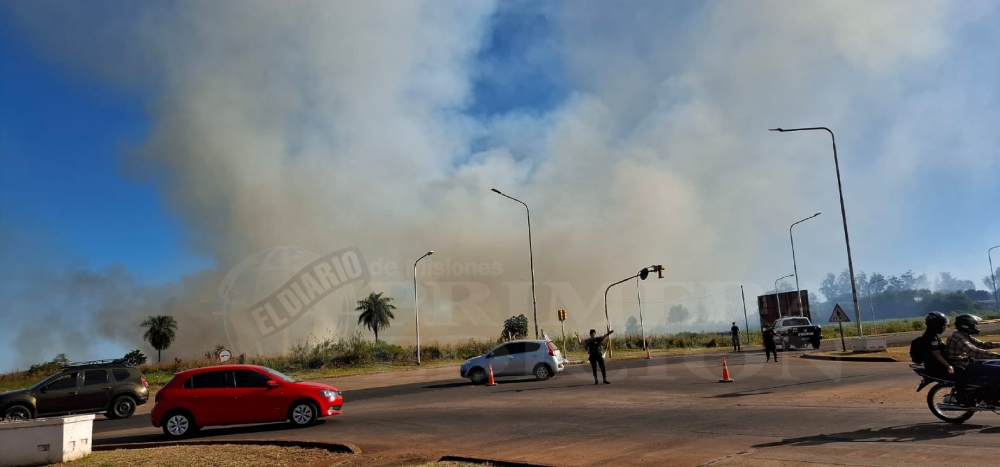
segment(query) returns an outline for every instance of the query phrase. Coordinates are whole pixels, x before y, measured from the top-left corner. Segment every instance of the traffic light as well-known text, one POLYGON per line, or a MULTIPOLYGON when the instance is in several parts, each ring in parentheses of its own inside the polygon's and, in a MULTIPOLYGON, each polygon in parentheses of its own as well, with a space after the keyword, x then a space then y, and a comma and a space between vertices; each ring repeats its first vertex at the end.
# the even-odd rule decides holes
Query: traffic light
POLYGON ((561 321, 565 321, 567 318, 567 314, 566 310, 564 310, 560 309, 562 310, 557 310, 558 315, 558 319, 561 321))
POLYGON ((658 273, 658 277, 659 279, 663 279, 664 278, 663 273, 664 267, 661 265, 657 265, 655 266, 654 267, 654 271, 658 273))
POLYGON ((643 280, 647 279, 649 273, 649 269, 647 268, 642 268, 644 269, 640 270, 639 275, 640 279, 643 280))

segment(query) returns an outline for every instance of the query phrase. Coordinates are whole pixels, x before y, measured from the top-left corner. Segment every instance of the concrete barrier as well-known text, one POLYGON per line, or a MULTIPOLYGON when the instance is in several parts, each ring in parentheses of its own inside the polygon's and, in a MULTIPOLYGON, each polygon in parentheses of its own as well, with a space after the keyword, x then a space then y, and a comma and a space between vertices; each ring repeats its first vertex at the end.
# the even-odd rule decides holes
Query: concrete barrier
POLYGON ((856 338, 852 340, 852 347, 855 352, 868 351, 866 352, 882 351, 886 350, 886 337, 867 337, 865 338, 856 338))
POLYGON ((46 418, 5 423, 0 423, 0 467, 33 466, 65 462, 81 458, 91 453, 94 414, 61 417, 46 418))

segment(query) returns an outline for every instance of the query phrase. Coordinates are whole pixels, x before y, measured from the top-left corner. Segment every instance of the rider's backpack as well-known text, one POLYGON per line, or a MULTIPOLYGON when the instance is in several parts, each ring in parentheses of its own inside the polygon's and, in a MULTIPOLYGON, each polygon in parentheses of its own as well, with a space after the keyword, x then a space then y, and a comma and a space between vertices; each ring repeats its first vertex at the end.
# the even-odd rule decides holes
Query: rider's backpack
POLYGON ((918 364, 924 364, 927 356, 930 352, 930 343, 926 337, 922 335, 912 340, 911 342, 909 351, 912 362, 918 364))

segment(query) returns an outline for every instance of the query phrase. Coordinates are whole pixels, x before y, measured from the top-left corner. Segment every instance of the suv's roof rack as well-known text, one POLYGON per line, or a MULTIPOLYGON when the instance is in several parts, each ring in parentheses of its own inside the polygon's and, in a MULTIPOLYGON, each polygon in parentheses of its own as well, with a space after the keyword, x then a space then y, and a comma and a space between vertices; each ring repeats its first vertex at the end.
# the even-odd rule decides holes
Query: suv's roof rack
POLYGON ((74 362, 63 365, 62 368, 66 369, 69 368, 75 368, 97 366, 106 365, 121 364, 125 364, 124 359, 107 359, 103 360, 99 360, 79 362, 74 362))

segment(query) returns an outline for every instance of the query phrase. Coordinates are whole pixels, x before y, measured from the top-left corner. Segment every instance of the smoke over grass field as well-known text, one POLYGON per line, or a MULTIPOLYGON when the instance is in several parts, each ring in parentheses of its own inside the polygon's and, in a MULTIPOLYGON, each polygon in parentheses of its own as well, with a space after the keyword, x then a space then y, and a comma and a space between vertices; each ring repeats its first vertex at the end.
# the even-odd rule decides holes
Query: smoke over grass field
MULTIPOLYGON (((137 102, 148 131, 118 140, 112 173, 155 194, 161 212, 178 231, 176 248, 136 234, 129 240, 150 251, 172 247, 201 261, 156 281, 139 274, 143 253, 107 264, 90 258, 90 247, 114 251, 95 234, 82 246, 68 240, 82 236, 60 222, 22 222, 14 215, 0 217, 3 244, 0 369, 26 366, 64 352, 75 360, 146 346, 137 325, 148 314, 172 314, 179 322, 178 339, 164 357, 198 355, 220 343, 267 354, 304 339, 353 336, 356 301, 374 290, 394 297, 396 319, 381 337, 404 345, 414 341, 413 262, 429 249, 436 252, 418 266, 421 338, 448 341, 495 337, 504 318, 533 312, 525 208, 490 191, 494 187, 529 205, 539 326, 551 334, 559 327, 555 310, 569 309, 568 329, 604 328, 604 287, 652 264, 664 264, 666 279, 642 283, 645 325, 671 332, 727 324, 743 315, 738 286, 744 284, 752 318, 756 295, 772 288, 773 279, 790 272, 787 224, 816 211, 827 213, 795 229, 798 270, 803 287, 814 290, 825 272, 843 270, 846 261, 833 162, 826 134, 775 134, 767 128, 824 125, 836 129, 857 268, 951 270, 964 277, 979 277, 986 266, 977 245, 1000 230, 996 214, 999 135, 985 123, 997 121, 998 50, 997 10, 990 2, 895 1, 872 4, 833 2, 632 2, 627 9, 607 2, 293 2, 240 1, 143 3, 108 1, 82 2, 3 2, 13 32, 53 73, 137 102), (362 252, 367 278, 319 298, 288 292, 312 304, 267 340, 237 342, 225 320, 272 294, 314 259, 350 247, 362 252), (672 320, 669 309, 683 302, 691 315, 672 320)), ((637 312, 635 286, 628 282, 609 294, 608 321, 616 328, 637 312)), ((12 161, 26 149, 9 144, 0 147, 12 161)), ((45 174, 31 183, 47 190, 45 174)), ((100 183, 80 181, 94 191, 100 183)))

